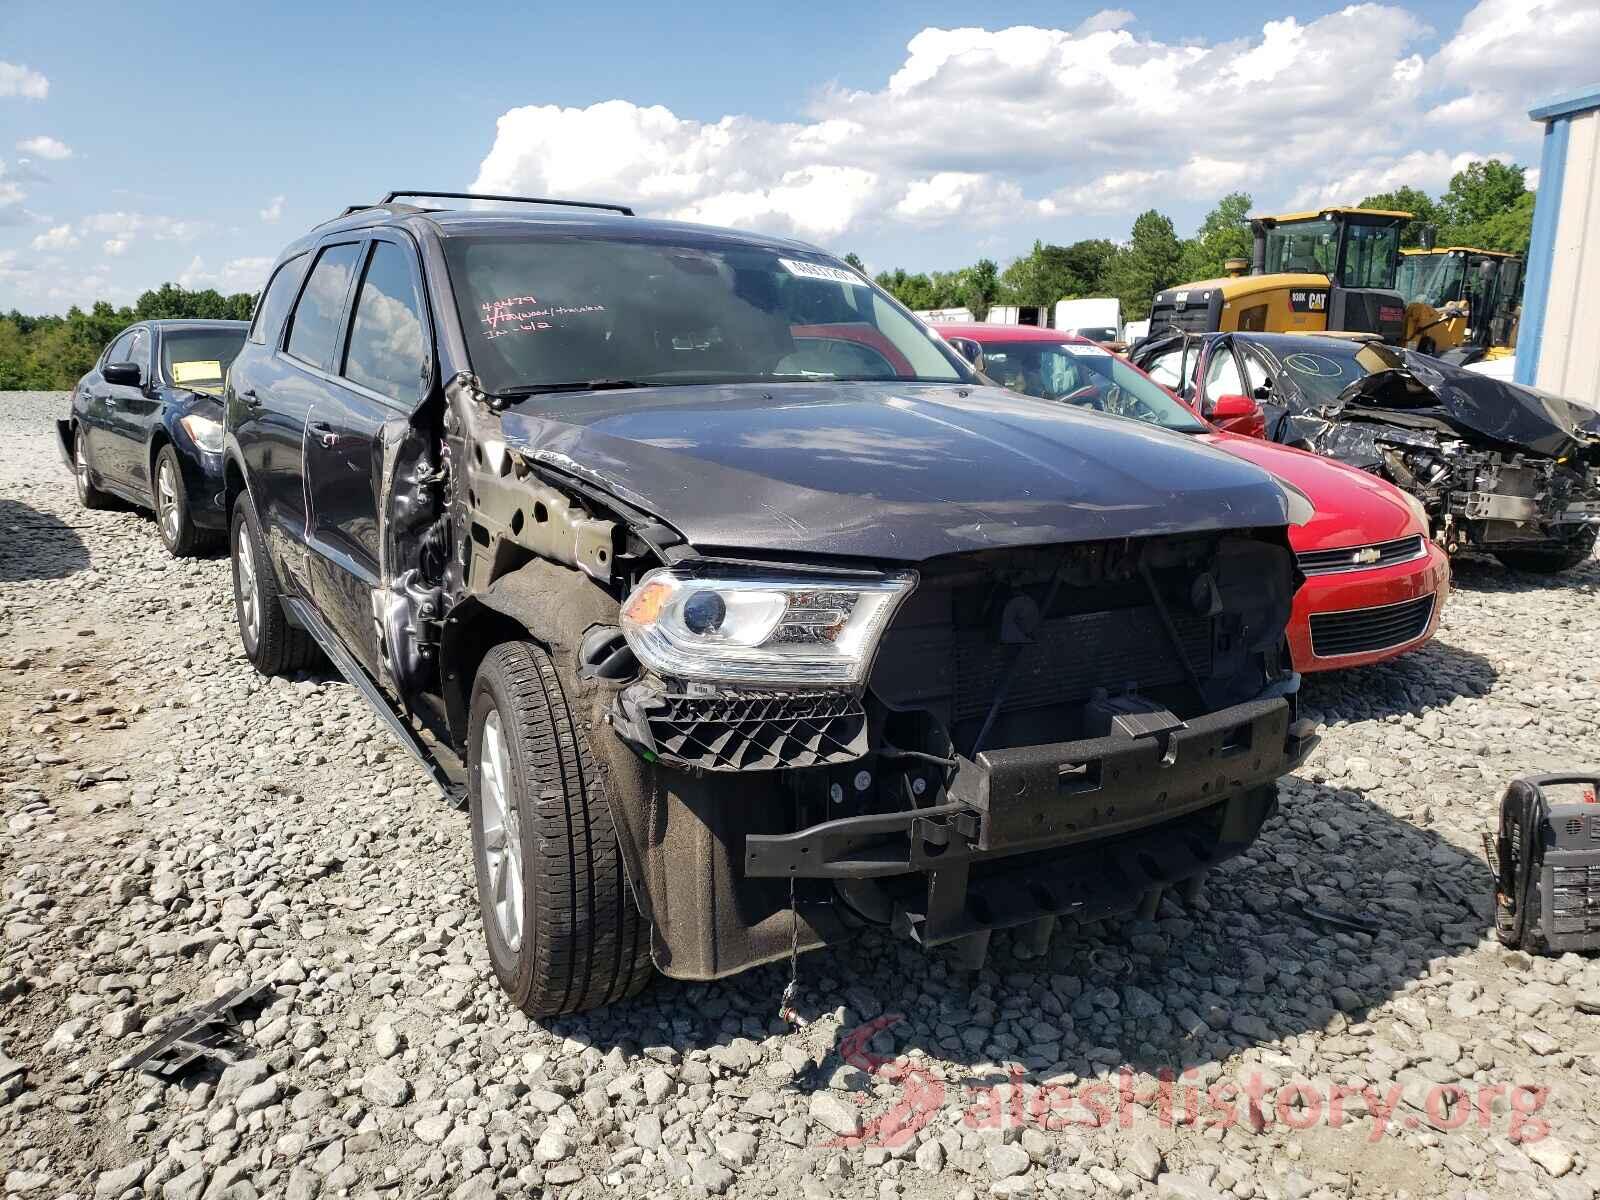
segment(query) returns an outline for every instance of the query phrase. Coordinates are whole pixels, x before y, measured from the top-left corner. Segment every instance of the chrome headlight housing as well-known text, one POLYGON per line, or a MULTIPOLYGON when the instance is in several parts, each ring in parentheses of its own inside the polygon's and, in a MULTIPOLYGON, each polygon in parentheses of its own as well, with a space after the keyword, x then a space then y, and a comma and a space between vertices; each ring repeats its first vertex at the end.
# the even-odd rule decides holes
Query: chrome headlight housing
POLYGON ((620 628, 640 662, 658 674, 689 680, 765 685, 856 686, 864 681, 881 633, 917 581, 914 573, 858 577, 701 573, 677 567, 657 569, 644 576, 622 604, 620 628))

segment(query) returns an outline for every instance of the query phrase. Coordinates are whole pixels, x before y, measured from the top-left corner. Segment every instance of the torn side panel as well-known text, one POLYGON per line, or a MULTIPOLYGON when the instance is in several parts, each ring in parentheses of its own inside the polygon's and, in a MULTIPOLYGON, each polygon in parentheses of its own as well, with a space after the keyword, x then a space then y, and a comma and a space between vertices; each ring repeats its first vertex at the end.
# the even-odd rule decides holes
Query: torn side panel
POLYGON ((484 589, 500 576, 535 557, 578 568, 601 583, 611 583, 620 543, 617 522, 591 514, 567 493, 537 476, 526 458, 506 444, 499 415, 482 398, 470 376, 457 376, 447 388, 446 440, 453 474, 451 512, 458 549, 450 570, 449 589, 457 594, 484 589))

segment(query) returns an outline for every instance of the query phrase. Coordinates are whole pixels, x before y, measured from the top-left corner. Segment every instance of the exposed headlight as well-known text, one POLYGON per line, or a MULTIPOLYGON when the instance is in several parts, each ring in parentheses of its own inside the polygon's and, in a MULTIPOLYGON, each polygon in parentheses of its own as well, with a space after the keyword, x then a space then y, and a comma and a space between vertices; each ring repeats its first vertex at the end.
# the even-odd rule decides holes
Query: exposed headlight
POLYGON ((641 663, 661 674, 686 679, 758 684, 851 685, 863 682, 881 633, 917 579, 912 573, 861 579, 808 578, 793 576, 704 576, 677 569, 658 569, 645 576, 624 602, 621 612, 622 631, 641 663))
POLYGON ((181 418, 179 423, 201 450, 214 453, 221 451, 223 443, 223 427, 221 422, 199 414, 190 414, 181 418))
POLYGON ((1411 493, 1402 491, 1402 495, 1408 507, 1416 518, 1424 538, 1431 535, 1431 517, 1421 500, 1411 493))
POLYGON ((1312 501, 1302 490, 1280 478, 1277 482, 1285 495, 1288 512, 1288 520, 1291 525, 1303 526, 1309 523, 1316 515, 1316 510, 1312 501))

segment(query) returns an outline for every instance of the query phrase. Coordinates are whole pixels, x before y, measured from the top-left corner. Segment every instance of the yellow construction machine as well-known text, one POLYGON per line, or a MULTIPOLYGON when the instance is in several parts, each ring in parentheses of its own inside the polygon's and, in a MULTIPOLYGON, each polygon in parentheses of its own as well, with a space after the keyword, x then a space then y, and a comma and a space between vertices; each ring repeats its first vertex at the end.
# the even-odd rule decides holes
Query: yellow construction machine
POLYGON ((1403 251, 1396 284, 1407 305, 1406 346, 1463 363, 1483 358, 1501 357, 1515 350, 1525 263, 1521 255, 1478 248, 1456 246, 1403 251))
POLYGON ((1412 213, 1331 206, 1313 211, 1251 218, 1254 246, 1248 273, 1186 284, 1157 293, 1151 308, 1150 336, 1172 331, 1350 332, 1376 335, 1398 345, 1406 336, 1406 305, 1396 286, 1401 231, 1412 213))

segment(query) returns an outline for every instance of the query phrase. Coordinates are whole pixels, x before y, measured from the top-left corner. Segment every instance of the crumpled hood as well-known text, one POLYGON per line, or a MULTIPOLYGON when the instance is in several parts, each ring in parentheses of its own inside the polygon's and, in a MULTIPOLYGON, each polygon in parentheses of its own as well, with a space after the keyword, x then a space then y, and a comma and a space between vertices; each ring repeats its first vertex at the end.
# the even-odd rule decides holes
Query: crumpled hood
MULTIPOLYGON (((1430 356, 1403 350, 1405 369, 1379 372, 1365 376, 1340 395, 1347 415, 1365 415, 1380 418, 1385 411, 1438 420, 1469 440, 1482 439, 1551 457, 1564 457, 1577 442, 1587 442, 1600 433, 1600 414, 1585 406, 1556 395, 1465 370, 1430 356)), ((1309 406, 1296 406, 1296 411, 1309 411, 1309 406)))
POLYGON ((698 550, 838 555, 910 563, 949 553, 990 548, 1287 524, 1285 495, 1264 471, 1182 434, 991 388, 884 382, 714 385, 532 396, 501 415, 507 446, 541 464, 590 482, 677 528, 698 550))

